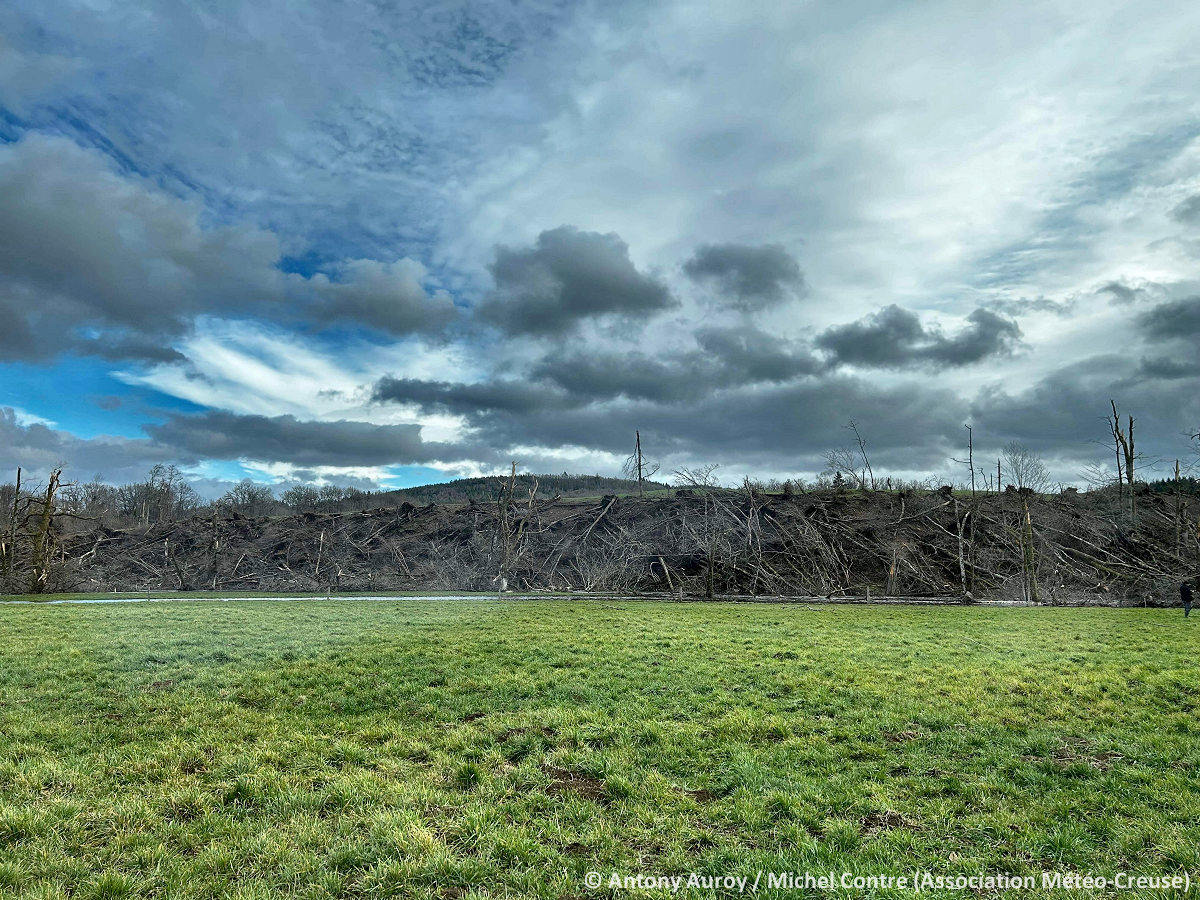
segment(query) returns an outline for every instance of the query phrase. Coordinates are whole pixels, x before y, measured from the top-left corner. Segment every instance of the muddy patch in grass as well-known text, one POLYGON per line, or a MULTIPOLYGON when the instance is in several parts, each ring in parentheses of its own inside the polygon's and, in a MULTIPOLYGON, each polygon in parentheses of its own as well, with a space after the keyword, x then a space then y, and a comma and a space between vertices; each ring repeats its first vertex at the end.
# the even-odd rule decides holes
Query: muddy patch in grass
POLYGON ((1095 770, 1103 772, 1109 771, 1114 764, 1126 758, 1123 754, 1112 751, 1095 752, 1085 739, 1074 738, 1065 741, 1047 757, 1025 755, 1020 758, 1025 762, 1047 763, 1061 769, 1070 768, 1077 765, 1085 765, 1095 770))
POLYGON ((550 785, 546 789, 546 794, 552 796, 573 794, 583 799, 604 802, 606 798, 605 786, 603 781, 587 774, 559 768, 554 766, 542 765, 541 770, 550 776, 552 780, 550 785))

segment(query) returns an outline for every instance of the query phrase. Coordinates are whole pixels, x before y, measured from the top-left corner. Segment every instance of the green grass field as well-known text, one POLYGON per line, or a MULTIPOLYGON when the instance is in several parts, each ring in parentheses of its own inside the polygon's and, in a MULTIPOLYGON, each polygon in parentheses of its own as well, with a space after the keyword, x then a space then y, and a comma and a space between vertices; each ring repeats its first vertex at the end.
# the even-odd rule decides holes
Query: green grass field
MULTIPOLYGON (((1200 723, 1196 711, 1200 624, 1171 611, 796 606, 539 601, 337 601, 0 607, 0 895, 25 897, 668 897, 666 890, 588 889, 584 873, 746 875, 783 871, 903 873, 918 865, 940 874, 1072 870, 1102 874, 1200 872, 1200 723)), ((913 896, 898 889, 765 891, 763 896, 913 896)), ((996 896, 964 889, 926 896, 996 896)), ((713 891, 683 889, 676 896, 713 896, 713 891)))
POLYGON ((88 601, 112 602, 122 600, 168 600, 189 601, 207 599, 241 600, 251 598, 317 598, 396 597, 476 596, 483 598, 497 596, 492 592, 434 590, 415 591, 335 592, 291 591, 287 592, 253 591, 173 591, 156 590, 135 592, 77 592, 26 594, 0 594, 0 603, 62 603, 88 601))

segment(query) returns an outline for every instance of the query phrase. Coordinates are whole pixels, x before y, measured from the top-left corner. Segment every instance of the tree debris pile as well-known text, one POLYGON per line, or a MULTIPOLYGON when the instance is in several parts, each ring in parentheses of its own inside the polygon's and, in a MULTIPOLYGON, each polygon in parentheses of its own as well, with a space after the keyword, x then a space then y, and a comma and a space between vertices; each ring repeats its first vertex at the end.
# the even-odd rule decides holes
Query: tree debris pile
POLYGON ((475 590, 648 592, 692 599, 733 595, 917 597, 1026 600, 1054 604, 1169 604, 1177 601, 1179 581, 1200 571, 1200 537, 1195 520, 1171 498, 1145 492, 1140 498, 1135 528, 1121 515, 1125 505, 1104 491, 1042 495, 1013 490, 970 498, 954 491, 828 491, 780 494, 699 484, 667 498, 605 497, 597 501, 520 494, 515 479, 503 479, 493 502, 380 508, 348 513, 313 513, 255 518, 220 512, 120 531, 80 521, 41 524, 35 503, 20 526, 43 543, 26 551, 16 531, 7 541, 4 591, 57 590, 100 591, 183 590, 307 591, 475 590))

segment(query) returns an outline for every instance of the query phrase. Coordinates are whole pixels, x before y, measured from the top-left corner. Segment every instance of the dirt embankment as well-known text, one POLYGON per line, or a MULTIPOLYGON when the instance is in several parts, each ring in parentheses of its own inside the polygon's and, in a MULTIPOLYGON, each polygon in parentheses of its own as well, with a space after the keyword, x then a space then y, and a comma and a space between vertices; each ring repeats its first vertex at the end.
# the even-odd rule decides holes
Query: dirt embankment
POLYGON ((1172 500, 1155 494, 1139 498, 1137 527, 1129 528, 1127 504, 1101 494, 1021 495, 1012 493, 971 498, 947 492, 806 493, 788 497, 735 491, 683 492, 665 499, 546 500, 393 507, 343 514, 308 513, 267 519, 220 514, 133 530, 88 529, 61 539, 57 590, 108 591, 118 590, 375 591, 429 589, 496 590, 503 583, 515 590, 655 591, 694 598, 720 594, 822 596, 855 595, 924 597, 969 594, 978 599, 1035 599, 1043 603, 1166 604, 1177 602, 1179 581, 1200 569, 1195 520, 1177 520, 1172 500))

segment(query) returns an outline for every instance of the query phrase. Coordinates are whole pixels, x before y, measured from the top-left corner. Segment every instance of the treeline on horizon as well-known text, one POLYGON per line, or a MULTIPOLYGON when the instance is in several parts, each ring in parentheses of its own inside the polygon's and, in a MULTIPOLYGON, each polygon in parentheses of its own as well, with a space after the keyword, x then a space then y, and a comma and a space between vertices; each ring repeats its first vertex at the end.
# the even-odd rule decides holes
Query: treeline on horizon
MULTIPOLYGON (((143 480, 120 485, 108 484, 99 476, 83 483, 62 480, 56 494, 56 514, 113 528, 136 527, 183 520, 198 515, 237 513, 249 517, 278 516, 302 513, 352 513, 372 508, 435 504, 494 503, 509 479, 496 475, 462 479, 401 489, 370 491, 348 486, 297 484, 277 493, 274 487, 244 479, 218 498, 206 501, 188 482, 185 475, 172 465, 155 465, 143 480)), ((881 476, 869 478, 865 470, 831 461, 827 469, 810 482, 802 478, 757 480, 747 479, 742 486, 764 493, 790 494, 817 491, 871 490, 917 492, 943 489, 944 480, 933 476, 923 479, 904 479, 881 476)), ((634 479, 564 473, 552 475, 516 474, 512 488, 515 496, 528 496, 532 489, 540 501, 555 496, 565 498, 640 493, 638 482, 634 479)), ((1039 494, 1075 491, 1075 487, 1052 484, 1033 458, 1032 473, 1016 459, 1004 479, 1014 488, 1030 489, 1039 494)), ((18 488, 16 482, 0 483, 0 521, 9 524, 21 498, 36 498, 45 491, 43 484, 26 481, 18 488)), ((1177 482, 1173 477, 1137 482, 1138 490, 1149 493, 1200 495, 1200 478, 1182 475, 1177 482)), ((680 485, 644 479, 641 491, 674 493, 680 485)), ((1092 481, 1087 488, 1093 491, 1114 487, 1110 482, 1092 481)), ((979 483, 979 490, 985 493, 995 491, 994 482, 979 483)), ((969 490, 970 483, 959 480, 949 486, 957 490, 969 490)))

